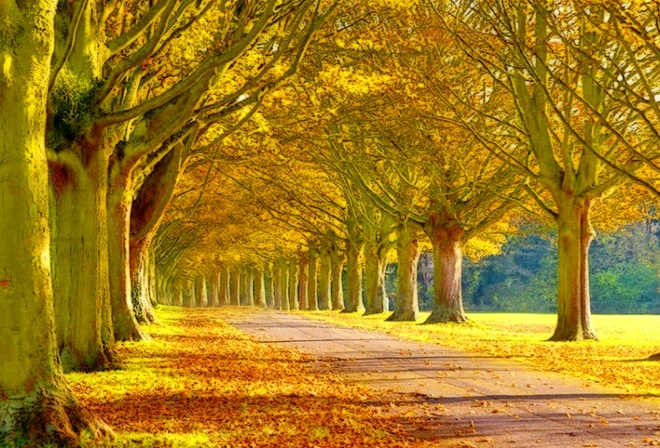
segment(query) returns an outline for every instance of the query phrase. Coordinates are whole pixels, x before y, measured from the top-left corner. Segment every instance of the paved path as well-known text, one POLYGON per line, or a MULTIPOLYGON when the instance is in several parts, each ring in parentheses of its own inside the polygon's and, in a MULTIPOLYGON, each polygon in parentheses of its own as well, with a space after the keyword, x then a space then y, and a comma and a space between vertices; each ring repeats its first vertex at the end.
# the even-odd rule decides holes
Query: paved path
POLYGON ((464 353, 432 344, 400 340, 378 332, 340 327, 292 314, 265 311, 253 313, 229 322, 259 341, 284 345, 319 357, 333 360, 332 368, 342 372, 351 380, 382 389, 393 389, 402 393, 400 403, 390 403, 417 437, 439 437, 454 441, 465 441, 464 446, 504 447, 509 446, 536 447, 603 447, 660 446, 660 401, 658 397, 634 398, 622 390, 607 388, 560 374, 537 371, 530 367, 511 361, 464 353))

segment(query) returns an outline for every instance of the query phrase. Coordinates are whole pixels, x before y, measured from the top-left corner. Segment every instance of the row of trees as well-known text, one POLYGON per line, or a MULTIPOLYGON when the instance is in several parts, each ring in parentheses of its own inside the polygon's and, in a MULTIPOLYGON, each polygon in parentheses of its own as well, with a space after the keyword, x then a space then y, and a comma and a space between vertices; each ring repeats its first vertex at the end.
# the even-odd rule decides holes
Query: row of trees
POLYGON ((229 132, 236 113, 256 106, 264 94, 295 73, 308 44, 335 5, 314 0, 279 1, 211 0, 112 1, 81 0, 62 2, 51 0, 26 1, 0 1, 0 195, 1 199, 0 280, 0 445, 54 443, 59 446, 77 446, 79 432, 86 428, 98 435, 108 429, 79 405, 62 376, 63 369, 94 370, 116 366, 115 340, 143 339, 131 300, 151 287, 148 250, 179 177, 196 157, 206 157, 229 132))
POLYGON ((567 0, 551 4, 537 0, 456 1, 188 0, 131 1, 77 0, 68 2, 0 0, 0 115, 0 230, 0 338, 3 356, 0 362, 0 443, 53 441, 74 446, 82 428, 102 433, 107 428, 79 406, 63 380, 62 369, 93 370, 116 365, 115 340, 143 340, 140 322, 154 321, 153 302, 180 300, 192 303, 226 302, 267 305, 272 296, 273 306, 341 308, 341 272, 346 263, 346 310, 375 313, 385 310, 384 270, 396 247, 399 290, 393 319, 410 320, 419 316, 415 271, 422 246, 434 251, 434 310, 428 322, 465 322, 461 289, 463 253, 476 258, 498 251, 514 228, 511 219, 531 212, 556 225, 558 248, 558 324, 553 340, 595 338, 589 319, 588 253, 599 208, 609 228, 635 219, 638 191, 629 182, 657 194, 658 50, 657 5, 637 2, 567 0), (623 191, 626 207, 608 208, 601 200, 623 191))

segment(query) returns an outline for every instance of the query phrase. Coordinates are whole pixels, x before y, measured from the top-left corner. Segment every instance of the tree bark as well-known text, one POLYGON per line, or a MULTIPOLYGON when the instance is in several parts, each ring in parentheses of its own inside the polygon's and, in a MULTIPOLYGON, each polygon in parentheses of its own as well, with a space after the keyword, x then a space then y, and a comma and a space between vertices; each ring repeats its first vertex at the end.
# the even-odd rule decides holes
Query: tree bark
POLYGON ((207 303, 207 307, 217 307, 219 299, 219 272, 215 271, 207 278, 207 297, 208 301, 207 303))
POLYGON ((230 292, 229 288, 230 274, 229 268, 225 266, 222 266, 220 272, 220 278, 219 301, 219 305, 224 306, 229 305, 230 301, 230 292))
POLYGON ((464 230, 459 226, 453 225, 450 219, 432 217, 426 230, 433 246, 434 260, 434 307, 432 313, 424 323, 446 323, 450 322, 461 323, 467 323, 467 318, 463 307, 462 288, 462 237, 464 230), (450 224, 445 226, 439 221, 450 224))
POLYGON ((231 271, 230 286, 230 305, 236 306, 240 305, 240 298, 241 280, 239 270, 235 268, 231 271))
POLYGON ((194 290, 194 286, 191 282, 187 282, 183 287, 182 292, 182 306, 188 308, 194 307, 193 306, 194 290))
POLYGON ((255 278, 255 306, 262 308, 265 308, 267 305, 266 301, 265 278, 263 270, 260 269, 256 271, 255 278))
POLYGON ((308 259, 309 263, 308 268, 308 278, 307 309, 314 311, 319 309, 318 304, 318 253, 316 249, 310 248, 308 255, 308 259))
POLYGON ((273 285, 273 300, 274 298, 273 307, 276 310, 282 310, 282 282, 281 269, 279 261, 275 261, 272 271, 273 285))
POLYGON ((380 252, 378 245, 376 244, 366 248, 365 253, 365 286, 366 306, 365 315, 382 313, 388 310, 388 301, 385 289, 385 284, 384 279, 386 266, 385 259, 380 252))
POLYGON ((289 309, 293 310, 297 310, 300 308, 299 303, 298 288, 299 280, 299 276, 298 265, 296 261, 292 259, 289 263, 289 309))
POLYGON ((129 238, 130 224, 129 219, 132 200, 132 191, 125 191, 128 189, 115 189, 113 194, 109 194, 108 235, 108 246, 114 248, 109 253, 110 291, 113 326, 116 339, 122 341, 133 341, 146 340, 147 336, 138 323, 133 305, 131 282, 131 274, 129 266, 130 250, 129 238))
POLYGON ((365 310, 362 295, 362 265, 361 260, 364 250, 364 245, 363 241, 359 241, 349 240, 348 244, 347 261, 347 295, 346 306, 343 313, 364 312, 365 310))
POLYGON ((279 260, 280 289, 281 309, 284 310, 290 310, 289 278, 289 272, 288 263, 283 259, 279 260))
POLYGON ((206 281, 204 274, 198 274, 195 278, 195 307, 205 307, 208 300, 207 296, 206 281))
POLYGON ((332 266, 331 262, 330 249, 325 245, 323 245, 320 255, 320 263, 319 286, 318 308, 321 310, 332 310, 331 295, 331 272, 332 266))
POLYGON ((269 309, 275 309, 275 297, 276 293, 275 280, 275 268, 269 268, 269 271, 266 276, 266 307, 269 309))
POLYGON ((299 281, 298 288, 299 310, 308 310, 308 284, 309 261, 307 252, 301 252, 299 258, 298 262, 299 266, 299 281))
POLYGON ((79 432, 88 428, 97 436, 104 425, 79 406, 66 382, 57 354, 58 347, 55 335, 55 315, 51 280, 48 184, 48 169, 45 146, 46 108, 50 62, 54 32, 55 1, 37 2, 0 2, 0 15, 4 22, 4 34, 0 41, 0 102, 0 161, 0 269, 0 339, 2 346, 0 364, 0 446, 39 446, 46 444, 56 446, 79 446, 79 432))
POLYGON ((338 248, 334 248, 331 254, 331 308, 334 310, 344 310, 344 302, 342 280, 342 276, 344 261, 344 255, 338 248))
POLYGON ((253 276, 254 274, 252 268, 246 268, 242 274, 243 284, 243 288, 241 300, 241 304, 245 306, 254 306, 254 280, 253 276))
POLYGON ((550 340, 555 341, 572 341, 588 339, 597 339, 591 323, 591 316, 588 263, 589 250, 594 234, 590 219, 591 202, 587 200, 576 200, 569 197, 559 201, 559 212, 557 222, 558 232, 557 236, 558 256, 558 317, 556 329, 550 340))
POLYGON ((51 163, 52 209, 51 225, 53 230, 52 249, 53 281, 58 339, 61 359, 65 369, 87 371, 109 368, 111 364, 111 352, 114 336, 108 341, 104 341, 103 322, 105 315, 111 320, 107 218, 107 167, 102 151, 92 151, 85 168, 64 164, 51 163))
POLYGON ((417 280, 417 269, 420 253, 418 241, 414 227, 409 221, 404 221, 398 225, 397 232, 397 247, 398 265, 397 274, 398 286, 397 295, 394 307, 394 313, 386 320, 391 321, 416 321, 419 317, 419 306, 417 280))

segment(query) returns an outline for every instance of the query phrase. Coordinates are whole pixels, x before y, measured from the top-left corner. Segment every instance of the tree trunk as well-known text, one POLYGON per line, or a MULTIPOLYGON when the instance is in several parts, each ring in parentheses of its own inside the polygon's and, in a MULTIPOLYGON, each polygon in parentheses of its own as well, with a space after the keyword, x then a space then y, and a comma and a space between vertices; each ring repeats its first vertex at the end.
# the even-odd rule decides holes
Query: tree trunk
POLYGON ((290 310, 289 277, 289 271, 287 263, 285 259, 280 259, 279 263, 280 287, 281 310, 290 310))
POLYGON ((102 151, 92 150, 87 165, 75 168, 62 164, 51 164, 52 206, 53 215, 51 223, 53 231, 52 260, 57 330, 61 359, 65 369, 88 371, 102 369, 110 367, 112 341, 103 341, 103 319, 107 315, 111 322, 111 313, 109 281, 109 264, 107 218, 107 165, 102 151))
POLYGON ((652 355, 650 358, 649 356, 649 360, 654 361, 660 361, 660 353, 656 353, 658 354, 652 355))
POLYGON ((48 171, 45 146, 46 105, 56 1, 44 2, 0 2, 0 13, 5 25, 0 44, 0 96, 2 103, 0 111, 0 215, 0 340, 2 345, 0 363, 0 446, 39 446, 47 444, 55 446, 79 446, 78 435, 83 429, 90 429, 95 435, 103 425, 78 405, 64 378, 57 354, 57 341, 55 337, 55 316, 51 283, 48 187, 48 171))
POLYGON ((302 310, 308 310, 308 279, 309 263, 308 256, 306 252, 301 252, 298 262, 299 266, 299 282, 298 287, 299 309, 302 310))
POLYGON ((366 306, 365 315, 376 314, 388 311, 388 302, 385 287, 385 271, 386 267, 385 260, 381 255, 377 245, 370 245, 365 252, 365 286, 366 306))
POLYGON ((147 261, 147 252, 140 255, 141 260, 137 262, 137 269, 132 279, 131 296, 135 317, 139 323, 150 324, 157 321, 152 302, 149 296, 149 267, 147 261))
POLYGON ((208 307, 217 307, 219 300, 219 278, 220 274, 216 271, 214 271, 207 280, 208 301, 207 304, 208 307))
POLYGON ((364 243, 361 241, 357 242, 349 240, 348 244, 347 259, 347 285, 348 289, 345 309, 342 312, 346 313, 361 312, 365 311, 362 295, 362 265, 361 260, 364 250, 364 243))
POLYGON ((331 253, 331 283, 332 287, 331 294, 331 308, 334 310, 344 310, 344 302, 342 282, 342 276, 344 261, 344 254, 335 248, 331 253))
POLYGON ((462 237, 464 230, 458 226, 445 226, 435 223, 436 218, 432 218, 430 223, 426 230, 433 246, 434 260, 434 307, 432 313, 424 323, 446 323, 450 322, 461 323, 468 322, 464 311, 462 295, 462 237))
POLYGON ((187 284, 183 286, 182 293, 182 306, 188 308, 192 307, 193 297, 194 293, 194 289, 192 285, 191 284, 187 284))
POLYGON ((206 306, 207 302, 207 297, 206 280, 204 274, 198 274, 195 278, 195 307, 202 307, 206 306))
POLYGON ((559 205, 557 244, 558 248, 558 319, 556 329, 550 340, 555 341, 573 341, 587 339, 597 339, 591 324, 591 310, 590 303, 588 261, 589 250, 594 234, 590 219, 591 202, 587 200, 578 201, 571 198, 565 198, 559 205))
POLYGON ((275 280, 275 268, 270 269, 266 277, 266 307, 269 309, 275 309, 275 297, 276 293, 275 280))
POLYGON ((220 272, 220 280, 219 301, 219 305, 224 306, 229 305, 230 301, 230 291, 229 287, 230 275, 229 268, 225 266, 222 266, 220 272))
POLYGON ((267 305, 266 301, 265 278, 263 270, 260 269, 256 271, 255 278, 255 306, 262 308, 265 308, 267 305))
POLYGON ((318 306, 319 310, 332 310, 331 295, 331 271, 332 267, 331 262, 330 252, 329 248, 324 245, 321 250, 320 259, 319 289, 318 306))
POLYGON ((231 271, 230 286, 230 305, 236 306, 240 305, 240 295, 241 283, 240 274, 237 268, 231 271))
POLYGON ((307 305, 307 309, 313 311, 318 310, 318 252, 314 249, 310 249, 308 253, 309 258, 308 259, 309 263, 308 268, 308 282, 307 305))
POLYGON ((246 268, 242 275, 243 281, 243 294, 241 304, 245 306, 254 306, 254 280, 253 276, 254 274, 252 268, 246 268))
POLYGON ((409 220, 399 224, 397 231, 397 247, 398 265, 397 274, 398 286, 397 295, 394 308, 394 313, 387 319, 390 321, 416 321, 419 317, 419 306, 417 282, 417 269, 420 253, 417 236, 414 229, 409 220))
POLYGON ((282 310, 282 290, 281 281, 282 283, 281 270, 279 261, 275 261, 272 271, 273 285, 273 300, 274 298, 273 308, 277 310, 282 310))
POLYGON ((113 249, 109 251, 110 292, 112 311, 112 316, 115 338, 121 341, 136 341, 148 339, 146 335, 140 326, 136 317, 132 299, 131 276, 129 265, 129 234, 130 224, 129 219, 132 200, 132 193, 126 189, 114 189, 114 194, 110 194, 108 198, 109 203, 108 226, 108 245, 113 249))
POLYGON ((298 265, 295 259, 289 262, 289 309, 294 310, 299 310, 299 303, 298 288, 299 278, 298 265))

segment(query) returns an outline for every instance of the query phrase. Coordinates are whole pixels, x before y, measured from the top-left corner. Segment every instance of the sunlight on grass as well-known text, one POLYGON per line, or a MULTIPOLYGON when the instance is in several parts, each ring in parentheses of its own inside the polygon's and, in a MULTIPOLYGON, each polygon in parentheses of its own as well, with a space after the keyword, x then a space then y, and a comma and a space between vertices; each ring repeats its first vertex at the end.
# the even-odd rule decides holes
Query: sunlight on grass
MULTIPOLYGON (((468 315, 473 325, 444 324, 426 325, 410 322, 384 322, 391 313, 366 316, 333 312, 305 312, 305 315, 324 321, 342 325, 381 331, 394 336, 417 341, 430 342, 474 353, 485 354, 501 358, 512 358, 544 370, 566 373, 605 384, 621 387, 633 393, 642 394, 660 394, 660 363, 646 360, 650 355, 660 350, 660 315, 597 315, 592 318, 600 340, 568 343, 547 342, 554 328, 556 316, 536 314, 475 313, 468 315)), ((422 313, 422 323, 430 313, 422 313)))
POLYGON ((395 414, 389 415, 382 402, 388 398, 366 388, 347 383, 340 377, 330 374, 325 363, 290 349, 255 342, 223 321, 230 315, 234 317, 249 311, 233 309, 206 309, 188 310, 161 306, 157 312, 162 325, 147 328, 153 341, 119 344, 119 351, 124 364, 121 370, 92 373, 71 373, 67 377, 81 402, 114 429, 116 438, 103 441, 85 440, 86 447, 237 447, 260 446, 284 447, 303 446, 335 447, 358 446, 438 446, 438 440, 418 440, 404 432, 395 414))

